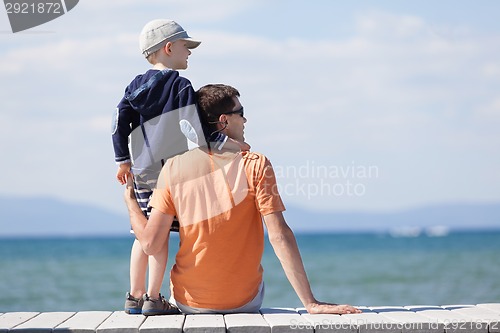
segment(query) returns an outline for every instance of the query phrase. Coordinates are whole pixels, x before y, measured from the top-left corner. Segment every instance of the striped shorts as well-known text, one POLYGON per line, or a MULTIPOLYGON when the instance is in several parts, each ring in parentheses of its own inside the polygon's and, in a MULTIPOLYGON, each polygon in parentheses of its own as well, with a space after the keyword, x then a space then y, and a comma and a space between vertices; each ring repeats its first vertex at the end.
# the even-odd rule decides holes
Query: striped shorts
POLYGON ((154 187, 156 186, 156 179, 151 179, 151 177, 139 174, 134 174, 133 181, 134 190, 137 202, 141 209, 144 215, 148 218, 150 217, 152 207, 149 204, 152 197, 154 187))
MULTIPOLYGON (((134 191, 138 204, 146 218, 150 219, 149 218, 152 208, 149 204, 153 194, 153 189, 156 187, 157 179, 152 177, 148 175, 134 174, 133 181, 134 191)), ((170 230, 177 232, 179 231, 179 220, 175 216, 170 230)), ((131 234, 134 231, 131 229, 131 234)))

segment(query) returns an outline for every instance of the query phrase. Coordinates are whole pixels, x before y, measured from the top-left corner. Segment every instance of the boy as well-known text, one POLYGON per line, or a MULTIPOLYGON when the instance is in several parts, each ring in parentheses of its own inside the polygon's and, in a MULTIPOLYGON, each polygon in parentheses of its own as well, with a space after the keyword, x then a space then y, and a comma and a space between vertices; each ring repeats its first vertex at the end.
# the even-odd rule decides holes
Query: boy
MULTIPOLYGON (((192 39, 179 24, 171 20, 160 19, 151 21, 145 25, 140 34, 140 51, 154 67, 143 74, 135 77, 125 90, 125 95, 118 105, 113 121, 112 137, 115 154, 115 161, 118 165, 117 180, 123 185, 129 175, 133 173, 134 189, 138 204, 147 218, 151 209, 148 205, 161 168, 167 159, 195 147, 206 145, 206 135, 203 130, 196 106, 195 92, 189 80, 180 76, 177 70, 187 69, 190 50, 199 46, 201 42, 192 39)), ((145 279, 148 259, 137 239, 133 243, 131 252, 130 271, 131 289, 126 295, 125 312, 131 314, 159 315, 178 311, 169 305, 160 293, 167 260, 167 249, 149 258, 149 269, 148 292, 145 291, 145 279)), ((209 139, 216 142, 220 148, 228 138, 222 134, 209 139)), ((232 140, 231 146, 246 148, 243 144, 239 144, 232 140)))

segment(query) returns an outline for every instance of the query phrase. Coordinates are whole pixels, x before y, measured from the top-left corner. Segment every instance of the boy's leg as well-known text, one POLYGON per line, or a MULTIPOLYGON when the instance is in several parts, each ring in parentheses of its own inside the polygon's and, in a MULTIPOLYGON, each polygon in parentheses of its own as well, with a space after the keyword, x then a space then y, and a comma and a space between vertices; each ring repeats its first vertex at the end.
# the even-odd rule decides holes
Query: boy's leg
MULTIPOLYGON (((161 251, 156 255, 148 257, 147 262, 149 262, 148 273, 149 278, 148 281, 148 294, 154 298, 157 298, 160 292, 161 287, 166 266, 166 259, 167 259, 163 253, 163 246, 161 251)), ((155 180, 151 180, 149 176, 145 175, 135 175, 134 180, 134 190, 137 202, 145 216, 149 219, 152 209, 149 205, 153 192, 153 187, 156 182, 155 180)))
MULTIPOLYGON (((178 313, 177 308, 173 307, 160 295, 161 287, 163 282, 168 256, 168 240, 165 240, 163 247, 157 254, 148 258, 149 265, 148 270, 148 293, 144 295, 143 299, 144 303, 142 307, 142 314, 146 316, 153 315, 160 315, 165 314, 178 313)), ((134 190, 137 202, 145 215, 148 219, 151 212, 151 207, 149 203, 152 197, 154 185, 156 184, 156 179, 152 180, 148 175, 135 175, 134 180, 134 190)))
MULTIPOLYGON (((130 264, 130 290, 126 295, 125 308, 125 312, 131 314, 139 314, 142 312, 143 302, 143 296, 146 292, 145 281, 146 283, 146 275, 148 267, 148 256, 143 251, 139 241, 135 239, 131 249, 130 264)), ((134 193, 138 204, 146 217, 148 218, 148 209, 147 205, 152 191, 150 188, 145 188, 140 175, 134 175, 133 180, 134 193)))
POLYGON ((130 293, 133 297, 138 298, 142 298, 142 297, 146 291, 145 286, 146 274, 148 262, 148 257, 143 251, 139 241, 135 238, 132 248, 131 252, 130 265, 130 293))
POLYGON ((156 299, 160 293, 164 277, 167 264, 168 256, 168 245, 169 243, 167 238, 161 250, 156 254, 149 257, 149 266, 148 289, 148 295, 151 297, 156 299))
MULTIPOLYGON (((143 251, 139 241, 135 239, 132 247, 130 263, 130 279, 131 287, 130 292, 133 297, 138 298, 142 298, 146 291, 145 285, 148 260, 148 256, 143 251)), ((141 175, 134 175, 133 180, 134 192, 138 203, 145 216, 148 218, 148 214, 147 203, 152 192, 150 188, 146 187, 148 185, 143 182, 141 175)))
POLYGON ((162 248, 157 254, 149 257, 149 271, 148 292, 143 299, 144 302, 142 314, 146 316, 157 315, 162 315, 179 313, 179 310, 168 302, 160 293, 168 258, 168 238, 162 248))
POLYGON ((145 280, 148 258, 142 250, 141 246, 137 239, 135 239, 132 247, 130 259, 130 292, 126 292, 125 307, 125 312, 129 314, 141 314, 143 305, 143 296, 145 292, 145 280))

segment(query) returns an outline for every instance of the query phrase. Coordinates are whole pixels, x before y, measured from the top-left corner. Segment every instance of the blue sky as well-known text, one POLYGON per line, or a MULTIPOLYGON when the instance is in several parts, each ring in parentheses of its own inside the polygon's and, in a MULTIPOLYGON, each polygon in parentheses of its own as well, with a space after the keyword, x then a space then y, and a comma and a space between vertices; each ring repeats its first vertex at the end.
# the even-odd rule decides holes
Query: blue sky
POLYGON ((114 179, 115 171, 110 135, 111 115, 126 86, 134 76, 149 69, 138 50, 138 33, 147 21, 157 18, 174 18, 194 37, 203 41, 190 57, 188 70, 181 72, 198 88, 207 83, 221 82, 233 85, 240 90, 248 119, 246 136, 253 149, 269 156, 278 173, 278 180, 285 202, 310 209, 339 210, 387 211, 440 203, 500 202, 500 24, 497 18, 500 8, 499 1, 225 1, 108 1, 84 0, 65 16, 22 33, 12 34, 5 10, 0 10, 0 76, 2 80, 0 116, 1 181, 0 195, 40 195, 93 204, 123 213, 121 188, 114 179))

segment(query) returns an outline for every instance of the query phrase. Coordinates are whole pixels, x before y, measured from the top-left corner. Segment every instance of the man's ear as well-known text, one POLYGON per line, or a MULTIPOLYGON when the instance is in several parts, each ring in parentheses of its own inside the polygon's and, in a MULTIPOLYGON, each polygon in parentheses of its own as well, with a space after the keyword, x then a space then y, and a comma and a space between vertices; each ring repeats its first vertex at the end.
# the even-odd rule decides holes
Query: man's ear
POLYGON ((219 122, 223 124, 226 124, 227 122, 227 115, 223 114, 222 113, 219 117, 219 122))

